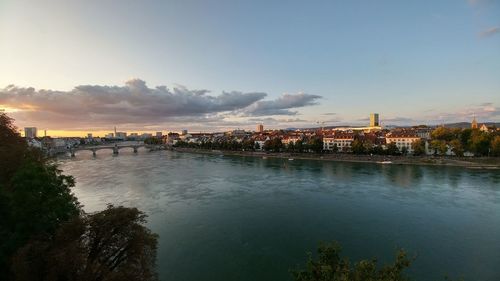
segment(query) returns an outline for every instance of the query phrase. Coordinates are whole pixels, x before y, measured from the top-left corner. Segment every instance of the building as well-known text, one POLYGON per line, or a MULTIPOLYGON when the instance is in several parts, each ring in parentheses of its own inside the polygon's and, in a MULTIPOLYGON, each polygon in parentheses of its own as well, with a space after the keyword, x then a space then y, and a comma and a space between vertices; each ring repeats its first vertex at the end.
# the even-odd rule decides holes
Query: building
POLYGON ((125 132, 116 132, 115 134, 115 138, 124 140, 125 138, 126 140, 127 134, 126 132, 125 132))
POLYGON ((259 150, 263 150, 266 141, 270 140, 271 139, 267 136, 257 136, 254 140, 256 149, 259 150))
POLYGON ((412 146, 413 142, 414 142, 421 139, 417 134, 408 132, 393 132, 386 135, 386 144, 395 143, 399 150, 402 151, 405 147, 408 153, 413 153, 413 149, 412 146))
POLYGON ((422 139, 427 140, 431 139, 431 134, 434 129, 435 128, 429 127, 421 127, 419 128, 415 128, 414 131, 418 137, 422 139))
POLYGON ((478 123, 475 116, 474 116, 471 124, 471 128, 474 129, 478 129, 479 127, 478 128, 478 123))
POLYGON ((181 131, 181 135, 187 135, 188 134, 188 130, 184 129, 182 130, 181 131))
POLYGON ((176 141, 179 140, 180 135, 177 133, 170 132, 165 136, 163 138, 163 143, 168 144, 172 144, 176 141))
POLYGON ((92 139, 93 138, 93 134, 92 133, 88 133, 87 136, 88 139, 92 139))
POLYGON ((482 124, 479 129, 480 129, 480 131, 484 132, 488 132, 490 131, 488 127, 487 128, 486 124, 482 124))
POLYGON ((112 139, 110 138, 114 138, 114 133, 109 133, 105 135, 105 138, 112 139))
POLYGON ((334 150, 335 147, 337 147, 337 151, 350 151, 352 146, 352 142, 354 141, 354 134, 352 133, 336 133, 333 135, 331 135, 323 137, 323 149, 326 150, 330 151, 334 150))
POLYGON ((298 142, 302 142, 302 137, 298 135, 288 135, 290 136, 285 136, 282 140, 282 142, 283 144, 288 146, 288 145, 292 144, 294 145, 298 143, 298 142))
POLYGON ((162 138, 163 136, 162 132, 156 132, 156 137, 158 138, 162 138))
POLYGON ((377 113, 371 113, 370 116, 370 127, 379 127, 380 125, 379 118, 379 114, 377 113))
POLYGON ((258 123, 256 132, 261 133, 264 131, 264 127, 263 124, 259 124, 258 123))
POLYGON ((231 136, 239 138, 246 136, 246 134, 245 130, 237 129, 235 130, 234 130, 228 133, 231 135, 231 136))
POLYGON ((25 127, 24 130, 26 139, 27 138, 36 138, 37 136, 37 128, 35 127, 25 127))

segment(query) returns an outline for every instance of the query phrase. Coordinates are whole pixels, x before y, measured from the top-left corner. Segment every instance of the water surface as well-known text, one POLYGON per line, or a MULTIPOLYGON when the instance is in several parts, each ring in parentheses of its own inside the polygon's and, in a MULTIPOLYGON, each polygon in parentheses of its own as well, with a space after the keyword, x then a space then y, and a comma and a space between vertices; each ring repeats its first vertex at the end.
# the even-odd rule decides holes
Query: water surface
POLYGON ((140 150, 138 154, 121 150, 119 156, 112 156, 111 152, 99 151, 95 159, 90 152, 79 152, 74 159, 61 159, 61 166, 65 173, 75 176, 77 181, 75 193, 88 212, 102 210, 108 204, 135 206, 149 215, 149 227, 159 235, 158 268, 162 280, 291 280, 289 269, 305 263, 307 252, 314 251, 320 241, 340 241, 346 255, 353 259, 378 257, 380 262, 392 262, 396 248, 402 247, 417 257, 409 273, 417 280, 443 280, 443 275, 460 276, 468 280, 500 280, 500 172, 469 170, 463 168, 308 161, 203 155, 165 151, 151 152, 140 150))

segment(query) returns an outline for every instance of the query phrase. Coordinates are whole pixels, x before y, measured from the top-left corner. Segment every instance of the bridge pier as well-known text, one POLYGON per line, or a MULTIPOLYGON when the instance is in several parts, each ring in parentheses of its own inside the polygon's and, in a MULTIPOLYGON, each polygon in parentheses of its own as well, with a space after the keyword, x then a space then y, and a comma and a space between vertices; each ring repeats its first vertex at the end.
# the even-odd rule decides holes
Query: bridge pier
POLYGON ((134 146, 133 148, 133 152, 136 153, 138 152, 138 147, 134 146))

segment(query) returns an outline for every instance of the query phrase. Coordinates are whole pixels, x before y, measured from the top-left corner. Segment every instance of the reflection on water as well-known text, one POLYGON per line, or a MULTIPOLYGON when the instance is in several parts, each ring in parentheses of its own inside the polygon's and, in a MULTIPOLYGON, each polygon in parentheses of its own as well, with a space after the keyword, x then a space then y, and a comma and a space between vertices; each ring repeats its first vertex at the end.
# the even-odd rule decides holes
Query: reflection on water
POLYGON ((75 192, 87 211, 101 210, 109 203, 138 207, 149 215, 149 226, 161 236, 158 265, 162 280, 290 280, 289 269, 304 262, 306 252, 313 250, 321 240, 338 240, 344 247, 346 254, 355 259, 378 256, 381 261, 389 261, 397 247, 403 247, 419 256, 410 272, 418 280, 440 279, 446 273, 463 276, 467 280, 500 280, 500 173, 496 171, 480 171, 449 167, 436 167, 329 162, 218 156, 161 151, 150 153, 142 150, 137 154, 121 150, 119 157, 101 152, 94 158, 91 153, 80 152, 75 159, 60 159, 66 173, 74 175, 77 181, 75 192))

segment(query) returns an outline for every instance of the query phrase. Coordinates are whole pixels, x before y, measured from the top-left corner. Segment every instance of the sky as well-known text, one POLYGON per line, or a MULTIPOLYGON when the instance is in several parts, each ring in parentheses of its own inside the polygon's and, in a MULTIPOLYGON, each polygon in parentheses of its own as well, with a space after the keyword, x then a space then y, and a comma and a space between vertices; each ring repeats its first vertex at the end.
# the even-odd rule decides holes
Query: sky
POLYGON ((16 119, 18 127, 33 126, 62 134, 82 134, 86 132, 112 131, 114 125, 123 131, 173 131, 184 129, 195 131, 214 131, 240 128, 253 129, 261 122, 268 128, 279 128, 346 125, 366 125, 370 112, 379 112, 382 125, 410 125, 470 121, 474 115, 481 121, 500 121, 500 0, 359 1, 277 1, 272 0, 232 1, 181 0, 177 1, 54 1, 0 0, 0 108, 16 119))

